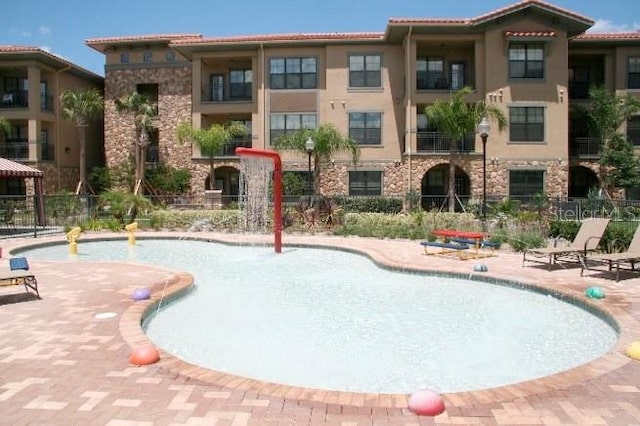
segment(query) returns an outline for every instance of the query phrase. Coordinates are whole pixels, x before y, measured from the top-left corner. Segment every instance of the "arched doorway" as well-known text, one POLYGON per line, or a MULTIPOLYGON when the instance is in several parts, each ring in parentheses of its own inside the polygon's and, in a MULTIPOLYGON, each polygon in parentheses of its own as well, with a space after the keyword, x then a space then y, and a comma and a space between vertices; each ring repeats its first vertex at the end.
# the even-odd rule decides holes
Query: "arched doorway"
MULTIPOLYGON (((440 210, 444 211, 448 210, 448 202, 447 197, 449 173, 449 164, 444 163, 435 166, 428 170, 424 175, 421 182, 421 207, 425 210, 440 210)), ((456 211, 462 211, 461 203, 468 201, 470 194, 470 180, 468 175, 461 167, 456 166, 455 179, 456 194, 458 199, 455 204, 456 211)))
POLYGON ((595 172, 587 167, 581 166, 571 166, 569 170, 569 183, 568 194, 569 198, 587 198, 589 190, 593 188, 599 188, 600 182, 595 172))
POLYGON ((205 181, 205 188, 212 188, 218 190, 222 190, 222 201, 225 205, 231 202, 237 202, 239 193, 239 179, 240 173, 238 169, 228 166, 222 166, 214 169, 214 180, 213 185, 210 185, 210 176, 207 177, 205 181))

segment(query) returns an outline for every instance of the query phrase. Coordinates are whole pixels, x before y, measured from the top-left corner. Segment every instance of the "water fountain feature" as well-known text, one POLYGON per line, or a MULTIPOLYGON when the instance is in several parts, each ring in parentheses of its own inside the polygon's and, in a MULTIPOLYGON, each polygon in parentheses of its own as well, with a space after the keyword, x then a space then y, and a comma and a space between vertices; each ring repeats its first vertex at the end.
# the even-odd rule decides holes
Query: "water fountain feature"
POLYGON ((269 222, 270 198, 270 184, 273 180, 273 202, 274 206, 273 225, 275 241, 274 246, 277 253, 281 253, 282 209, 282 168, 280 156, 274 151, 262 150, 250 148, 237 148, 235 153, 241 157, 240 166, 241 173, 240 178, 240 225, 250 232, 265 231, 269 222))

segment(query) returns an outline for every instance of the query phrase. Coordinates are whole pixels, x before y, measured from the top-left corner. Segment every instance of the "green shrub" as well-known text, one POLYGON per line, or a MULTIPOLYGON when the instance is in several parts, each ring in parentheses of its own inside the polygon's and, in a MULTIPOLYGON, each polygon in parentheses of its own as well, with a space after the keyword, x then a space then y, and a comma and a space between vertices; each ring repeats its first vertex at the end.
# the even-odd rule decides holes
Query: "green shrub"
POLYGON ((357 212, 380 213, 396 214, 401 212, 403 207, 403 203, 401 199, 388 197, 332 197, 333 201, 340 205, 343 210, 350 213, 357 212))
POLYGON ((516 251, 520 252, 527 248, 533 248, 544 247, 547 245, 547 241, 546 237, 539 232, 531 230, 519 233, 509 237, 508 242, 512 249, 516 251))

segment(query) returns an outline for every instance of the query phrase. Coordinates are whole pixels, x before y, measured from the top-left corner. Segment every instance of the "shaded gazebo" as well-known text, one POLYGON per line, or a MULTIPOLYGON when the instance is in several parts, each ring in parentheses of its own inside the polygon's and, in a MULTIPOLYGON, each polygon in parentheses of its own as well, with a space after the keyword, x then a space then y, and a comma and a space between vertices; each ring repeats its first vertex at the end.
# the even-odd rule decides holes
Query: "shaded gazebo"
POLYGON ((4 158, 0 158, 0 179, 19 178, 30 178, 34 179, 35 204, 37 215, 37 221, 38 225, 45 226, 45 220, 43 196, 43 179, 44 173, 37 169, 4 158))

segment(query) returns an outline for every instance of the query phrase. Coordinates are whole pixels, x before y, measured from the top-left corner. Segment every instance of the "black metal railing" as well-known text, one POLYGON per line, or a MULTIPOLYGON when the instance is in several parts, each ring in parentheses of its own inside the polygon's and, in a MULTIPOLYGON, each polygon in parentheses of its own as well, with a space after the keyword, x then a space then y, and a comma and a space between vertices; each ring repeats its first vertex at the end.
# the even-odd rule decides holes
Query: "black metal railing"
POLYGON ((252 142, 250 138, 235 138, 227 143, 225 143, 221 150, 217 154, 216 156, 235 156, 235 149, 239 147, 248 148, 252 148, 252 142))
POLYGON ((0 98, 0 108, 24 108, 28 107, 28 91, 17 90, 19 91, 9 91, 3 92, 0 98))
MULTIPOLYGON (((444 133, 432 131, 417 131, 417 151, 420 153, 445 153, 450 151, 450 139, 446 137, 444 133)), ((475 151, 475 134, 470 134, 463 141, 458 141, 456 147, 458 152, 467 153, 475 151)))
POLYGON ((601 149, 599 141, 597 138, 589 137, 573 137, 570 143, 570 156, 580 158, 598 158, 601 154, 601 149))
POLYGON ((40 98, 41 106, 41 110, 43 111, 52 112, 54 111, 54 107, 53 96, 43 93, 41 93, 40 98))
POLYGON ((29 145, 27 140, 12 140, 8 139, 4 144, 0 144, 0 157, 6 158, 12 160, 25 160, 29 158, 29 145))
POLYGON ((51 161, 55 160, 55 145, 48 143, 43 143, 41 142, 40 158, 41 160, 46 161, 51 161))
POLYGON ((203 86, 201 93, 201 102, 211 102, 215 103, 222 102, 248 102, 252 100, 251 88, 249 84, 249 87, 243 88, 238 88, 232 93, 226 90, 223 92, 217 92, 213 91, 207 86, 203 86))

